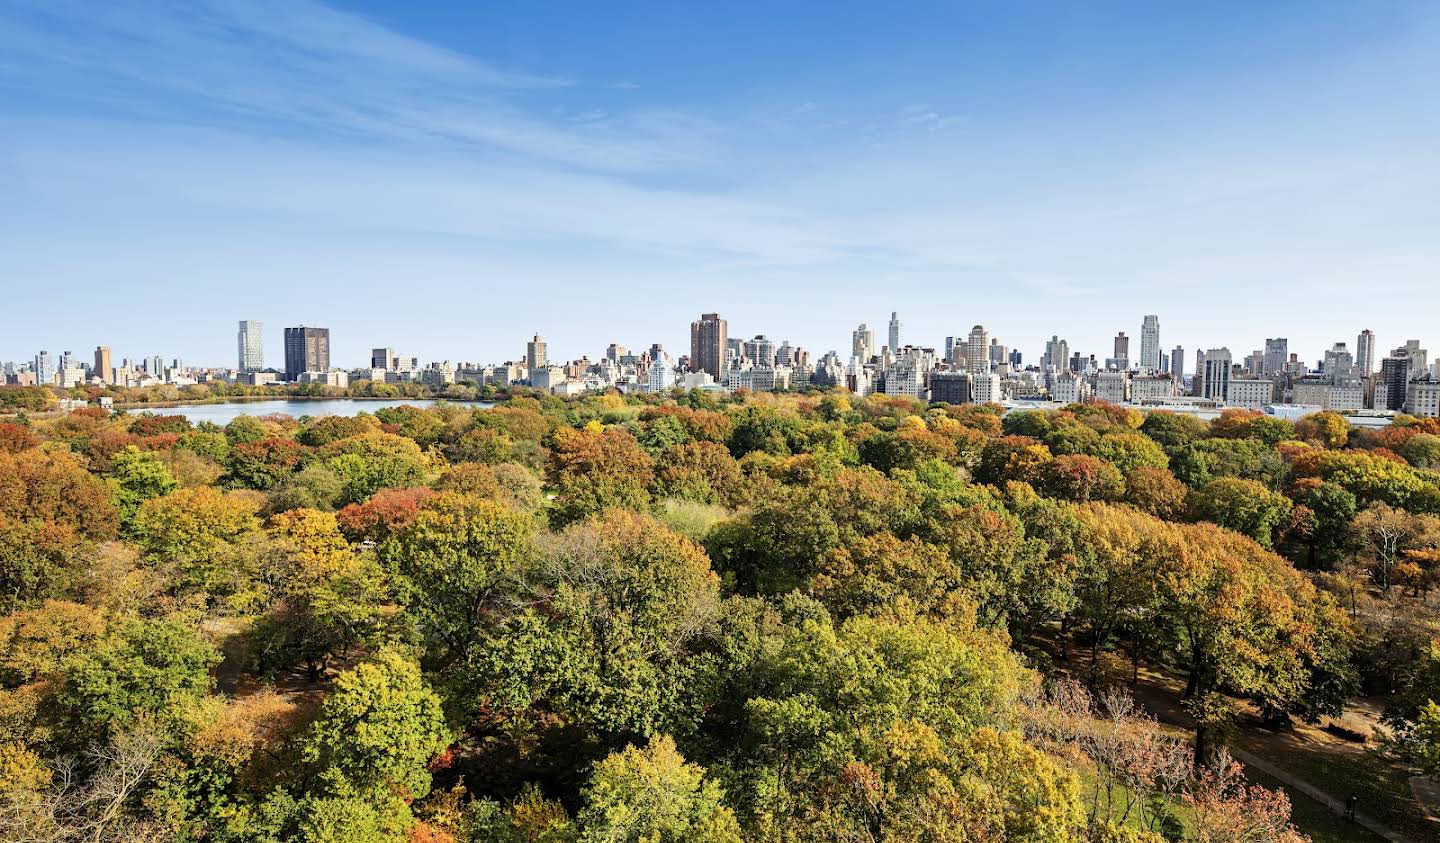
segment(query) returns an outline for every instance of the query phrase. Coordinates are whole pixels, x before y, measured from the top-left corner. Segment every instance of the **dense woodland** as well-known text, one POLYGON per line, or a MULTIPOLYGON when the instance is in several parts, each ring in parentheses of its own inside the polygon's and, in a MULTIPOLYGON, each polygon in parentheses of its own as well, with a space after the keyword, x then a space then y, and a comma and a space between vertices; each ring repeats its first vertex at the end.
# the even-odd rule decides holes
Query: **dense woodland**
POLYGON ((0 419, 0 839, 22 841, 676 841, 1301 841, 1284 794, 1247 784, 1224 748, 1243 712, 1279 727, 1333 715, 1360 693, 1387 696, 1385 754, 1420 770, 1440 767, 1440 665, 1430 595, 1440 575, 1440 423, 1401 416, 1387 429, 1357 431, 1333 413, 1292 422, 1234 411, 1213 422, 1098 404, 1036 413, 823 393, 721 397, 692 393, 662 398, 515 396, 491 409, 399 407, 351 418, 242 417, 221 429, 174 416, 81 410, 57 417, 0 419), (1116 663, 1179 676, 1193 732, 1164 729, 1132 703, 1116 663))

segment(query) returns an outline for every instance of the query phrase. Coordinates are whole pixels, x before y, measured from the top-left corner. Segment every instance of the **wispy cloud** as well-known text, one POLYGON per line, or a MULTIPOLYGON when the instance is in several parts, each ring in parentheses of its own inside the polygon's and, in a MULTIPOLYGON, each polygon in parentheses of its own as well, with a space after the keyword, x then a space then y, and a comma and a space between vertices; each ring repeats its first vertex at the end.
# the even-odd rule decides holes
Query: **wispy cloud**
POLYGON ((638 172, 702 158, 706 148, 697 124, 643 114, 612 116, 605 120, 545 120, 525 102, 568 88, 572 80, 495 67, 472 57, 401 35, 365 18, 306 0, 210 0, 174 5, 19 0, 0 9, 0 50, 12 59, 0 67, 0 80, 21 88, 68 79, 72 90, 101 102, 184 121, 225 119, 243 124, 279 122, 346 135, 442 141, 600 170, 638 172))
POLYGON ((904 107, 901 111, 899 121, 902 126, 935 130, 945 129, 958 125, 963 121, 962 117, 955 115, 946 115, 926 104, 915 104, 904 107))

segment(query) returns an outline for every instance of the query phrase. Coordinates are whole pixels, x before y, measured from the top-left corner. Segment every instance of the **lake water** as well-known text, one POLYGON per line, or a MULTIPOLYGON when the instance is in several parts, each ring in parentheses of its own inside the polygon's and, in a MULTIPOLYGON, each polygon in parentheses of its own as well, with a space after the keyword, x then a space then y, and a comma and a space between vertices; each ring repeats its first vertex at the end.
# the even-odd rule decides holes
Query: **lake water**
MULTIPOLYGON (((427 407, 440 402, 432 399, 405 399, 387 400, 343 399, 308 400, 276 399, 253 400, 172 407, 130 408, 128 412, 136 414, 149 411, 159 415, 182 415, 195 424, 206 421, 222 426, 242 415, 259 416, 278 413, 298 418, 302 416, 353 416, 363 412, 373 413, 382 408, 404 406, 427 407)), ((492 407, 494 402, 472 401, 446 401, 445 403, 468 407, 492 407)))

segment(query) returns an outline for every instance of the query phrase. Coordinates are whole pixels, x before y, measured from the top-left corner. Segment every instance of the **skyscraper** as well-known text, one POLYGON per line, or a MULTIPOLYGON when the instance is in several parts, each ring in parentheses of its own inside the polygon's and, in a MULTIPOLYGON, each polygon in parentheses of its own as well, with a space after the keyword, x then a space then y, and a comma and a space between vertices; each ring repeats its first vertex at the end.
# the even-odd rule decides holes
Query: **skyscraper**
POLYGON ((1375 340, 1373 332, 1366 328, 1358 335, 1355 356, 1355 362, 1362 377, 1368 377, 1374 372, 1375 364, 1375 340))
POLYGON ((1284 338, 1266 338, 1263 356, 1261 374, 1267 377, 1272 377, 1282 372, 1288 359, 1288 340, 1284 338))
MULTIPOLYGON (((1383 407, 1379 397, 1375 398, 1375 409, 1385 409, 1398 411, 1403 409, 1407 395, 1408 382, 1411 376, 1411 358, 1407 355, 1398 353, 1381 361, 1380 377, 1377 392, 1377 397, 1382 387, 1385 398, 1383 407)), ((1397 350, 1404 352, 1404 348, 1397 350)))
POLYGON ((258 371, 264 369, 263 339, 262 334, 262 323, 254 320, 241 320, 238 324, 237 341, 238 367, 241 372, 258 371))
POLYGON ((990 372, 989 343, 986 331, 982 325, 974 325, 969 333, 966 345, 966 369, 973 372, 990 372))
POLYGON ((697 321, 691 323, 691 345, 690 364, 693 371, 708 373, 718 381, 723 378, 728 346, 728 323, 716 313, 706 313, 697 321))
POLYGON ((54 379, 55 374, 53 362, 48 350, 42 350, 34 357, 34 371, 37 385, 45 386, 51 384, 54 379))
POLYGON ((896 312, 892 312, 888 328, 888 337, 889 347, 892 352, 897 352, 901 346, 901 331, 902 325, 896 312))
POLYGON ((862 363, 867 362, 875 353, 875 344, 874 331, 868 327, 865 323, 861 323, 852 334, 852 356, 859 358, 862 363))
POLYGON ((1171 352, 1169 361, 1170 365, 1169 370, 1174 380, 1175 387, 1178 389, 1183 383, 1185 368, 1185 352, 1182 346, 1176 346, 1171 352))
POLYGON ((93 374, 100 379, 102 383, 112 384, 112 370, 113 366, 111 348, 104 346, 97 346, 94 353, 93 374))
POLYGON ((1139 364, 1140 368, 1149 371, 1158 371, 1160 367, 1160 327, 1157 315, 1147 315, 1143 317, 1139 364))
POLYGON ((526 367, 532 371, 548 365, 547 345, 538 333, 527 343, 526 352, 526 367))
MULTIPOLYGON (((1113 358, 1117 363, 1118 367, 1124 369, 1129 368, 1130 352, 1129 353, 1130 342, 1130 338, 1121 330, 1114 339, 1113 344, 1113 358)), ((1156 364, 1158 368, 1158 359, 1156 364)))
POLYGON ((376 348, 372 349, 370 365, 372 369, 382 369, 388 371, 396 369, 396 355, 394 349, 388 348, 376 348))
POLYGON ((1045 353, 1042 358, 1041 363, 1042 369, 1048 368, 1058 371, 1068 371, 1070 366, 1070 358, 1068 342, 1059 338, 1058 335, 1052 335, 1051 339, 1046 342, 1045 353))
POLYGON ((285 356, 285 369, 287 380, 297 380, 300 374, 306 372, 321 372, 330 370, 330 329, 301 326, 284 328, 285 356))

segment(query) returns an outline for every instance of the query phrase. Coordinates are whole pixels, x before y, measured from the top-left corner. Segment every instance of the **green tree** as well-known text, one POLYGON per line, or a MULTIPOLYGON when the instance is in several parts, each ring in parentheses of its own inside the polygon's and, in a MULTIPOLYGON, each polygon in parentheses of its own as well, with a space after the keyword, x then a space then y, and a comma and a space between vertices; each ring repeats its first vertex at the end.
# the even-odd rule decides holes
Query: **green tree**
POLYGON ((165 495, 176 489, 178 484, 165 464, 155 453, 141 451, 132 445, 111 457, 110 467, 116 504, 119 511, 122 528, 127 530, 131 527, 140 504, 147 500, 165 495))
POLYGON ((418 444, 409 438, 384 432, 373 432, 331 442, 318 451, 327 468, 340 478, 343 491, 336 503, 345 504, 362 502, 382 488, 400 488, 423 485, 428 472, 427 461, 418 444))
POLYGON ((201 487, 193 489, 181 489, 164 496, 147 500, 139 506, 132 530, 137 545, 148 555, 158 560, 176 562, 203 579, 207 567, 225 545, 257 529, 256 503, 238 493, 226 494, 212 487, 201 487))
POLYGON ((386 649, 339 676, 302 741, 301 759, 316 771, 314 783, 301 808, 307 840, 399 840, 414 822, 408 803, 429 794, 432 779, 427 765, 450 741, 451 735, 442 715, 440 698, 423 682, 418 666, 394 651, 386 649))
POLYGON ((427 501, 409 523, 395 530, 379 547, 380 563, 400 578, 402 598, 428 640, 427 647, 441 665, 465 660, 472 646, 486 638, 500 618, 499 609, 509 602, 519 583, 520 569, 530 556, 535 527, 531 518, 501 503, 453 493, 442 493, 427 501))
POLYGON ((545 546, 537 567, 529 576, 533 606, 511 618, 487 649, 480 667, 493 704, 517 712, 539 705, 585 723, 604 734, 629 736, 693 730, 702 691, 690 659, 712 631, 720 609, 719 582, 700 546, 649 517, 613 509, 603 515, 572 526, 545 546))
POLYGON ((670 737, 655 736, 644 749, 631 746, 598 762, 583 793, 584 805, 577 817, 583 843, 741 843, 740 830, 734 814, 723 803, 723 793, 717 783, 705 779, 703 768, 685 761, 670 737))
POLYGON ((108 739, 142 718, 154 718, 178 728, 188 708, 199 702, 211 687, 210 669, 221 660, 217 651, 191 627, 177 620, 123 619, 96 646, 72 653, 60 666, 61 679, 55 698, 66 727, 64 741, 73 748, 108 739))
POLYGON ((1211 481, 1191 495, 1190 511, 1194 518, 1211 522, 1251 537, 1263 547, 1269 548, 1273 546, 1276 530, 1283 525, 1292 507, 1292 501, 1257 482, 1236 478, 1221 478, 1211 481))
POLYGON ((82 571, 93 550, 93 545, 74 528, 61 523, 16 521, 0 513, 0 612, 8 612, 34 605, 38 601, 63 597, 82 571))
POLYGON ((1189 445, 1208 436, 1208 429, 1204 422, 1192 415, 1160 411, 1148 413, 1140 428, 1141 432, 1151 438, 1169 454, 1174 455, 1189 445))

